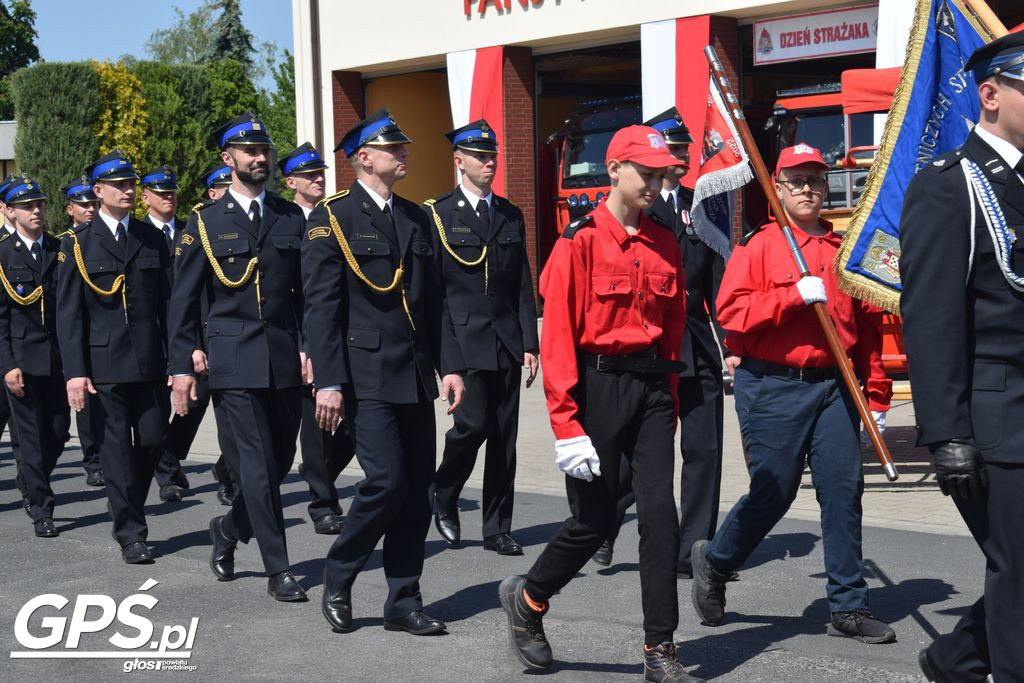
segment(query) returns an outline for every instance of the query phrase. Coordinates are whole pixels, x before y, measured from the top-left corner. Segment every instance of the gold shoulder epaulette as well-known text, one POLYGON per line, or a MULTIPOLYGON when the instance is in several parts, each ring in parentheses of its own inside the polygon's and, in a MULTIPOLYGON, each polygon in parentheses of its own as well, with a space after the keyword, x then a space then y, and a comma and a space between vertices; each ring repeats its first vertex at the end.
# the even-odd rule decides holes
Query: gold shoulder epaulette
POLYGON ((207 202, 200 202, 196 204, 190 209, 189 213, 193 213, 197 212, 202 208, 206 207, 207 202))
POLYGON ((10 233, 5 230, 4 230, 2 235, 0 235, 0 242, 2 242, 9 238, 11 233, 10 233))
POLYGON ((73 231, 72 229, 69 229, 65 231, 56 235, 55 236, 56 239, 61 240, 66 237, 70 235, 73 231))
POLYGON ((337 199, 341 198, 349 194, 349 190, 345 189, 333 195, 326 197, 318 202, 317 205, 318 206, 326 205, 337 199))

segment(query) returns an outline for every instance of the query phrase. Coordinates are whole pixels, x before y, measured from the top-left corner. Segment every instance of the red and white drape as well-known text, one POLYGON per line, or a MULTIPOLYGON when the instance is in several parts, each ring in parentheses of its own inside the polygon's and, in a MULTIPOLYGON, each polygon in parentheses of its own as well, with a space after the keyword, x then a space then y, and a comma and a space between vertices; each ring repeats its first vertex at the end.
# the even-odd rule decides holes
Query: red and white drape
MULTIPOLYGON (((503 47, 497 46, 449 53, 447 57, 447 73, 453 124, 456 129, 478 119, 485 119, 492 128, 499 143, 499 151, 504 143, 503 47)), ((505 195, 504 164, 499 161, 492 186, 494 193, 505 195)))

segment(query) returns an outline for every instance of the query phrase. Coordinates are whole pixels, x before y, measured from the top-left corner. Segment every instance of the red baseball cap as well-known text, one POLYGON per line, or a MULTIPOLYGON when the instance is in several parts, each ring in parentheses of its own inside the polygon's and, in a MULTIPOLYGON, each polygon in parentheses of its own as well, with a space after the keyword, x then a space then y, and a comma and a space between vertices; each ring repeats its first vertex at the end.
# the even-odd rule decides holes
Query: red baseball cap
POLYGON ((673 166, 681 166, 685 164, 670 153, 666 142, 662 134, 652 127, 639 125, 632 125, 621 129, 616 132, 609 143, 606 154, 606 163, 613 159, 622 162, 631 161, 641 165, 653 168, 663 168, 673 166))
POLYGON ((820 150, 811 146, 801 142, 794 146, 785 148, 780 152, 775 171, 775 175, 778 176, 779 172, 783 169, 810 163, 816 164, 822 166, 826 171, 830 169, 829 165, 825 162, 820 150))

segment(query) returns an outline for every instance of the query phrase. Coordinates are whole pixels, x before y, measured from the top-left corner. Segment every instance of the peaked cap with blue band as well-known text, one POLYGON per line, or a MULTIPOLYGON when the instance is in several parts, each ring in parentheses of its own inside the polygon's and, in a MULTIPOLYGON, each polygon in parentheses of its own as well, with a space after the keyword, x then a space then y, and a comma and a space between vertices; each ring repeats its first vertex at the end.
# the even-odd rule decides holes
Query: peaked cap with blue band
POLYGON ((46 199, 46 197, 37 183, 27 176, 23 176, 13 183, 6 186, 3 201, 8 205, 46 199))
POLYGON ((231 171, 228 166, 218 163, 205 171, 201 176, 206 189, 208 190, 214 186, 221 185, 230 185, 232 181, 231 171))
POLYGON ((328 168, 318 151, 314 148, 310 142, 305 142, 279 160, 278 166, 283 176, 287 176, 299 173, 306 173, 323 170, 328 168))
POLYGON ((89 203, 98 202, 98 198, 93 191, 93 185, 89 181, 87 177, 83 176, 73 180, 59 190, 69 202, 82 203, 89 203))
POLYGON ((376 111, 345 133, 340 143, 335 147, 334 152, 343 149, 347 157, 353 156, 360 147, 367 146, 382 146, 412 143, 391 115, 390 111, 386 107, 376 111))
POLYGON ((265 126, 259 121, 254 113, 247 112, 230 120, 213 131, 212 138, 215 145, 222 150, 229 145, 239 145, 258 144, 273 145, 272 140, 265 126))
POLYGON ((445 134, 452 145, 453 150, 457 148, 472 151, 497 154, 498 150, 498 142, 493 129, 484 119, 480 119, 445 134))
POLYGON ((91 183, 104 182, 110 182, 119 180, 130 179, 138 180, 138 176, 131 163, 119 149, 115 150, 99 158, 86 168, 86 173, 91 183))
POLYGON ((643 125, 654 128, 660 132, 665 139, 666 143, 670 145, 687 144, 694 142, 676 107, 672 107, 665 111, 644 122, 643 125))
MULTIPOLYGON (((16 174, 12 174, 0 181, 0 202, 3 202, 8 188, 14 183, 20 180, 23 177, 16 174)), ((2 221, 1 217, 0 221, 2 221)))
POLYGON ((177 177, 174 169, 167 165, 163 165, 151 170, 142 176, 141 183, 143 187, 160 192, 175 191, 179 189, 177 182, 177 177))
POLYGON ((1008 34, 978 48, 971 56, 965 65, 964 70, 972 70, 976 82, 980 83, 987 78, 998 75, 1018 80, 1024 80, 1024 32, 1008 34))

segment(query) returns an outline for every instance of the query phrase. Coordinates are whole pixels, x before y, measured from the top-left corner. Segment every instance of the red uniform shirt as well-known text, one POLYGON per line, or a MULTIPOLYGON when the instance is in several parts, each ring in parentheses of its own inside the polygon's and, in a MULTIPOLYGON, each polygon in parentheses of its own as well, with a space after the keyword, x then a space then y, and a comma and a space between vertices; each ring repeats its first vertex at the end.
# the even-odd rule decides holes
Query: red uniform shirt
MULTIPOLYGON (((577 351, 613 355, 639 352, 656 344, 659 358, 675 360, 679 357, 685 321, 685 288, 680 250, 671 230, 642 214, 636 236, 630 236, 603 203, 592 212, 593 226, 580 228, 572 238, 559 238, 540 277, 540 291, 544 299, 541 353, 544 386, 552 428, 557 440, 585 435, 579 419, 579 408, 571 393, 579 381, 577 351)), ((678 375, 671 374, 669 379, 674 397, 678 375)))
MULTIPOLYGON (((776 223, 765 225, 745 246, 738 246, 733 252, 724 273, 717 301, 719 322, 728 332, 725 343, 733 354, 792 367, 824 367, 836 365, 812 307, 804 303, 796 284, 800 277, 784 236, 776 223)), ((813 237, 793 226, 793 232, 811 273, 824 281, 828 301, 827 309, 837 329, 840 340, 850 357, 859 376, 865 383, 865 391, 872 410, 888 410, 892 392, 892 381, 885 375, 881 361, 880 312, 863 302, 854 299, 839 289, 832 265, 841 241, 831 230, 822 237, 813 237)))

